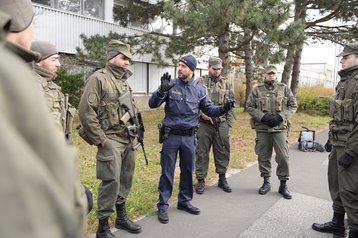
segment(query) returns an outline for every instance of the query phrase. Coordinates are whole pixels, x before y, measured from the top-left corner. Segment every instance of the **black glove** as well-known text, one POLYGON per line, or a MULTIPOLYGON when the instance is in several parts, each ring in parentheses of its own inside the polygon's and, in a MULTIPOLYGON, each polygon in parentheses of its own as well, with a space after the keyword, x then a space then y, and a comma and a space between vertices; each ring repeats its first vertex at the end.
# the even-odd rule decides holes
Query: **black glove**
POLYGON ((267 113, 261 118, 261 122, 266 125, 272 128, 273 127, 277 126, 278 125, 274 115, 272 114, 267 113))
POLYGON ((172 76, 167 73, 169 72, 165 72, 161 78, 161 84, 159 88, 159 91, 163 93, 164 92, 166 92, 170 90, 174 85, 175 84, 170 85, 171 77, 172 76))
POLYGON ((338 159, 338 164, 346 169, 349 168, 349 167, 352 163, 354 159, 352 156, 347 153, 345 153, 340 157, 338 159))
POLYGON ((224 104, 222 108, 225 113, 229 111, 233 108, 235 104, 235 100, 233 99, 228 99, 226 103, 224 104))
POLYGON ((324 146, 324 147, 327 152, 331 152, 332 150, 332 145, 330 141, 330 139, 329 137, 325 145, 324 146))
POLYGON ((283 122, 283 118, 278 114, 275 114, 274 117, 277 122, 277 126, 278 125, 282 122, 283 122))

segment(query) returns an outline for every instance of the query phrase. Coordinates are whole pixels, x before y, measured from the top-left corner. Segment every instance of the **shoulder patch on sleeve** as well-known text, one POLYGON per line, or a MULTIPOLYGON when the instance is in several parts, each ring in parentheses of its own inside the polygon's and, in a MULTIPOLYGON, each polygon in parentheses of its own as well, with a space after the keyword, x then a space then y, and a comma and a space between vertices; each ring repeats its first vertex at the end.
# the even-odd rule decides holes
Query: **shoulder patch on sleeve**
POLYGON ((90 92, 88 96, 88 103, 92 104, 96 102, 96 98, 97 98, 95 93, 94 92, 90 92))

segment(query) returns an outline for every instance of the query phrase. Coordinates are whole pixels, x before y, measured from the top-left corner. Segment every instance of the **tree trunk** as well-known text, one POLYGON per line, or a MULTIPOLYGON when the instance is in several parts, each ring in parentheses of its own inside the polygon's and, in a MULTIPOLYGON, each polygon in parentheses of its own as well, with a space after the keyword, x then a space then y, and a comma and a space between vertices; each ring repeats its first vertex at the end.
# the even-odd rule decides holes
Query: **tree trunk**
POLYGON ((230 38, 230 34, 228 26, 227 26, 222 33, 222 34, 219 35, 219 40, 218 38, 219 44, 218 48, 219 58, 223 59, 222 60, 222 64, 223 68, 222 69, 221 74, 223 77, 227 77, 229 72, 230 56, 228 51, 230 38))
POLYGON ((300 68, 301 58, 303 47, 303 43, 301 43, 301 44, 297 46, 297 49, 295 53, 294 60, 293 68, 292 73, 292 79, 290 88, 291 88, 292 93, 293 93, 295 97, 298 91, 299 83, 300 68))
POLYGON ((295 47, 293 44, 290 44, 287 51, 286 56, 284 68, 281 79, 281 82, 287 85, 291 84, 290 83, 290 76, 291 74, 294 61, 294 57, 295 47))
MULTIPOLYGON (((244 46, 244 56, 245 66, 246 86, 246 90, 244 104, 244 111, 246 111, 246 105, 247 99, 251 92, 252 92, 252 88, 253 70, 252 60, 253 56, 253 51, 251 45, 251 41, 244 46)), ((244 38, 250 37, 249 36, 250 32, 246 31, 244 31, 244 38)))

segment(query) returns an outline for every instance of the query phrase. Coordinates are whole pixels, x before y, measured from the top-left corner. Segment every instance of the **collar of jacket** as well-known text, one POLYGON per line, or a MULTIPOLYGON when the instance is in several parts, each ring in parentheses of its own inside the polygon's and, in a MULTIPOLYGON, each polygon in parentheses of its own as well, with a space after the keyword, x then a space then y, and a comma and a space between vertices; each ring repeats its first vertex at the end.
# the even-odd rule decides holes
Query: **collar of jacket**
POLYGON ((40 55, 38 52, 36 52, 26 49, 19 45, 14 43, 7 40, 6 40, 5 44, 6 48, 18 56, 26 62, 28 63, 32 62, 36 61, 35 62, 39 60, 41 56, 40 55))
POLYGON ((349 78, 350 78, 358 73, 358 65, 353 65, 355 66, 352 66, 348 68, 340 70, 338 73, 341 78, 341 81, 344 81, 348 79, 349 78))
POLYGON ((266 89, 267 88, 269 90, 274 90, 277 86, 277 80, 270 80, 264 79, 264 84, 266 89))
POLYGON ((34 68, 36 73, 38 73, 41 77, 45 78, 47 82, 53 81, 56 77, 57 75, 48 70, 43 67, 39 66, 35 64, 34 68))
POLYGON ((113 75, 116 79, 123 80, 125 81, 126 80, 132 75, 132 72, 129 70, 115 65, 107 62, 106 67, 113 75))

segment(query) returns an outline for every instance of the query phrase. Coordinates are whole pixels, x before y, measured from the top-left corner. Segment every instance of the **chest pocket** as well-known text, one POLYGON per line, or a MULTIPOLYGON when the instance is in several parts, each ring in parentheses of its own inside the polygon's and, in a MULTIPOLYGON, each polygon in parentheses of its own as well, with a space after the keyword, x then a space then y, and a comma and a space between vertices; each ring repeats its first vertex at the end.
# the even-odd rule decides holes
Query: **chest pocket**
POLYGON ((351 122, 354 118, 354 110, 352 102, 352 99, 336 100, 332 99, 334 100, 330 100, 329 105, 329 115, 335 120, 340 122, 347 121, 351 122))
POLYGON ((199 112, 199 100, 189 96, 184 96, 180 93, 177 93, 172 91, 169 96, 169 105, 168 109, 170 114, 179 114, 183 115, 194 114, 198 114, 199 112))
POLYGON ((106 85, 106 93, 105 97, 102 101, 102 105, 99 108, 98 114, 102 130, 114 129, 120 125, 120 120, 121 116, 123 113, 120 108, 119 105, 118 99, 119 97, 119 93, 117 89, 112 80, 108 80, 107 78, 106 85))
POLYGON ((227 90, 222 89, 214 86, 208 90, 209 94, 209 98, 212 99, 210 100, 216 104, 220 104, 218 105, 224 104, 226 95, 227 94, 227 90))

